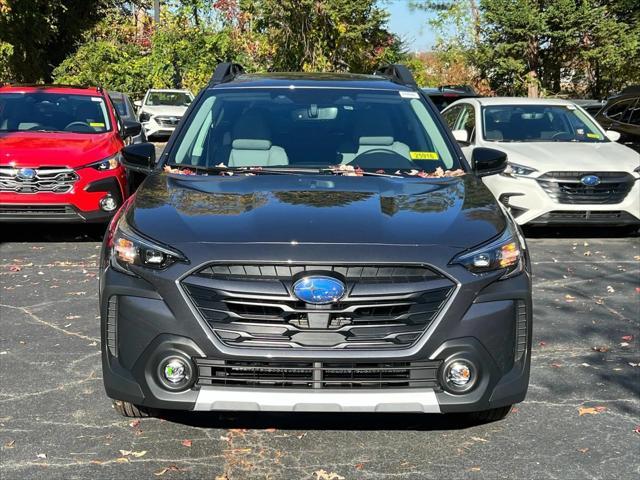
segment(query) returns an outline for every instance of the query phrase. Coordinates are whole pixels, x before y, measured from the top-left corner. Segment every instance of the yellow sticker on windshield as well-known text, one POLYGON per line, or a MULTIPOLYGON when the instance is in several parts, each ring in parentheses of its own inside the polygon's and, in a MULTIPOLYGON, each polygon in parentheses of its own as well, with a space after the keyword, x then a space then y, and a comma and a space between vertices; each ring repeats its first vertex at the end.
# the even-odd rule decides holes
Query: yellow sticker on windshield
POLYGON ((437 152, 421 152, 411 151, 410 154, 410 158, 413 160, 439 160, 439 156, 437 152))
POLYGON ((104 123, 98 122, 92 122, 88 124, 92 127, 104 127, 105 125, 104 123))
POLYGON ((601 137, 597 134, 593 133, 587 133, 586 136, 590 138, 598 139, 601 137))

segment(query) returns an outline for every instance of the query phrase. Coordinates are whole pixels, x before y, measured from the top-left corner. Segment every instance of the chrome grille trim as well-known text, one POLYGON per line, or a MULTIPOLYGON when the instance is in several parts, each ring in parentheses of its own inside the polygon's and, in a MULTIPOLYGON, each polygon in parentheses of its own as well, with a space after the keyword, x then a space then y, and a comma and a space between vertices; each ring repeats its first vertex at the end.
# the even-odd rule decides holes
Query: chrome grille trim
POLYGON ((42 167, 35 170, 36 174, 34 178, 30 179, 23 179, 18 176, 20 168, 6 167, 0 167, 0 191, 20 193, 37 193, 41 192, 60 193, 68 193, 79 178, 77 174, 73 169, 67 168, 52 168, 42 167))
POLYGON ((555 202, 562 204, 617 204, 623 201, 633 186, 635 180, 633 176, 625 172, 547 172, 537 178, 539 185, 555 202), (593 186, 582 185, 580 179, 587 175, 594 175, 600 178, 600 184, 593 186))

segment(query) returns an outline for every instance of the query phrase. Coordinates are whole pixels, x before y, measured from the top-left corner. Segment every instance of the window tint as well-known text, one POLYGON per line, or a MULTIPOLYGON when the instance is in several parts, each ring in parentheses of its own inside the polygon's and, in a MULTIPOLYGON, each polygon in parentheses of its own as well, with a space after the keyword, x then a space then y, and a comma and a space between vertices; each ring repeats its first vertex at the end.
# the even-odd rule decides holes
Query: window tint
POLYGON ((638 126, 640 126, 640 98, 637 98, 636 101, 635 105, 629 108, 629 117, 628 123, 638 126))
POLYGON ((456 124, 456 129, 463 130, 467 131, 468 138, 470 143, 473 143, 475 140, 475 112, 474 107, 468 104, 462 105, 462 113, 456 124))
POLYGON ((326 167, 339 164, 357 166, 367 170, 395 170, 412 168, 429 171, 460 168, 457 158, 453 153, 434 114, 421 99, 410 96, 402 96, 396 91, 376 91, 352 89, 253 89, 247 92, 234 89, 219 89, 212 91, 198 106, 178 141, 179 147, 169 160, 171 164, 209 166, 223 165, 231 166, 326 167))
POLYGON ((609 107, 605 112, 605 116, 612 120, 617 122, 626 123, 630 113, 629 108, 631 106, 634 104, 636 99, 632 98, 624 100, 618 102, 609 107))
POLYGON ((457 105, 443 113, 443 117, 449 128, 452 130, 455 128, 456 121, 459 115, 462 110, 462 105, 457 105))

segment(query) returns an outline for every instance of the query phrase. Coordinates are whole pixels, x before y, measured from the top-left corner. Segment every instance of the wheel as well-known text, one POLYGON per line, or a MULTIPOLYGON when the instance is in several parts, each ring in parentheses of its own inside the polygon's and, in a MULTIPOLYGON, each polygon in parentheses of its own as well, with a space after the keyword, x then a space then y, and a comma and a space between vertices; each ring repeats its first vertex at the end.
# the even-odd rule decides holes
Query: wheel
POLYGON ((488 423, 498 421, 504 419, 510 412, 512 408, 512 404, 507 406, 476 412, 468 413, 468 419, 475 423, 488 423))
POLYGON ((129 402, 118 400, 113 400, 113 408, 120 414, 125 417, 132 418, 142 418, 150 416, 150 411, 144 407, 135 405, 129 402))

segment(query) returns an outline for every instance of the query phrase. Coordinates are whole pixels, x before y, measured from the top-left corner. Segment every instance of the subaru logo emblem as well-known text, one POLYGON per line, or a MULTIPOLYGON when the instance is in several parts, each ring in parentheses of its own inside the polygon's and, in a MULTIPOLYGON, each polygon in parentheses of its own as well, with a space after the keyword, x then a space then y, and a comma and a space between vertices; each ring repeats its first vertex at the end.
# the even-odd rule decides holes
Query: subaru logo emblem
POLYGON ((601 181, 599 177, 595 175, 584 175, 580 180, 581 183, 586 186, 595 186, 599 185, 601 181))
POLYGON ((16 177, 22 180, 30 180, 35 179, 37 171, 31 168, 22 168, 17 171, 16 177))
POLYGON ((309 304, 327 304, 335 302, 344 296, 345 292, 345 284, 336 278, 323 276, 307 276, 295 282, 293 289, 295 296, 302 301, 309 304))

